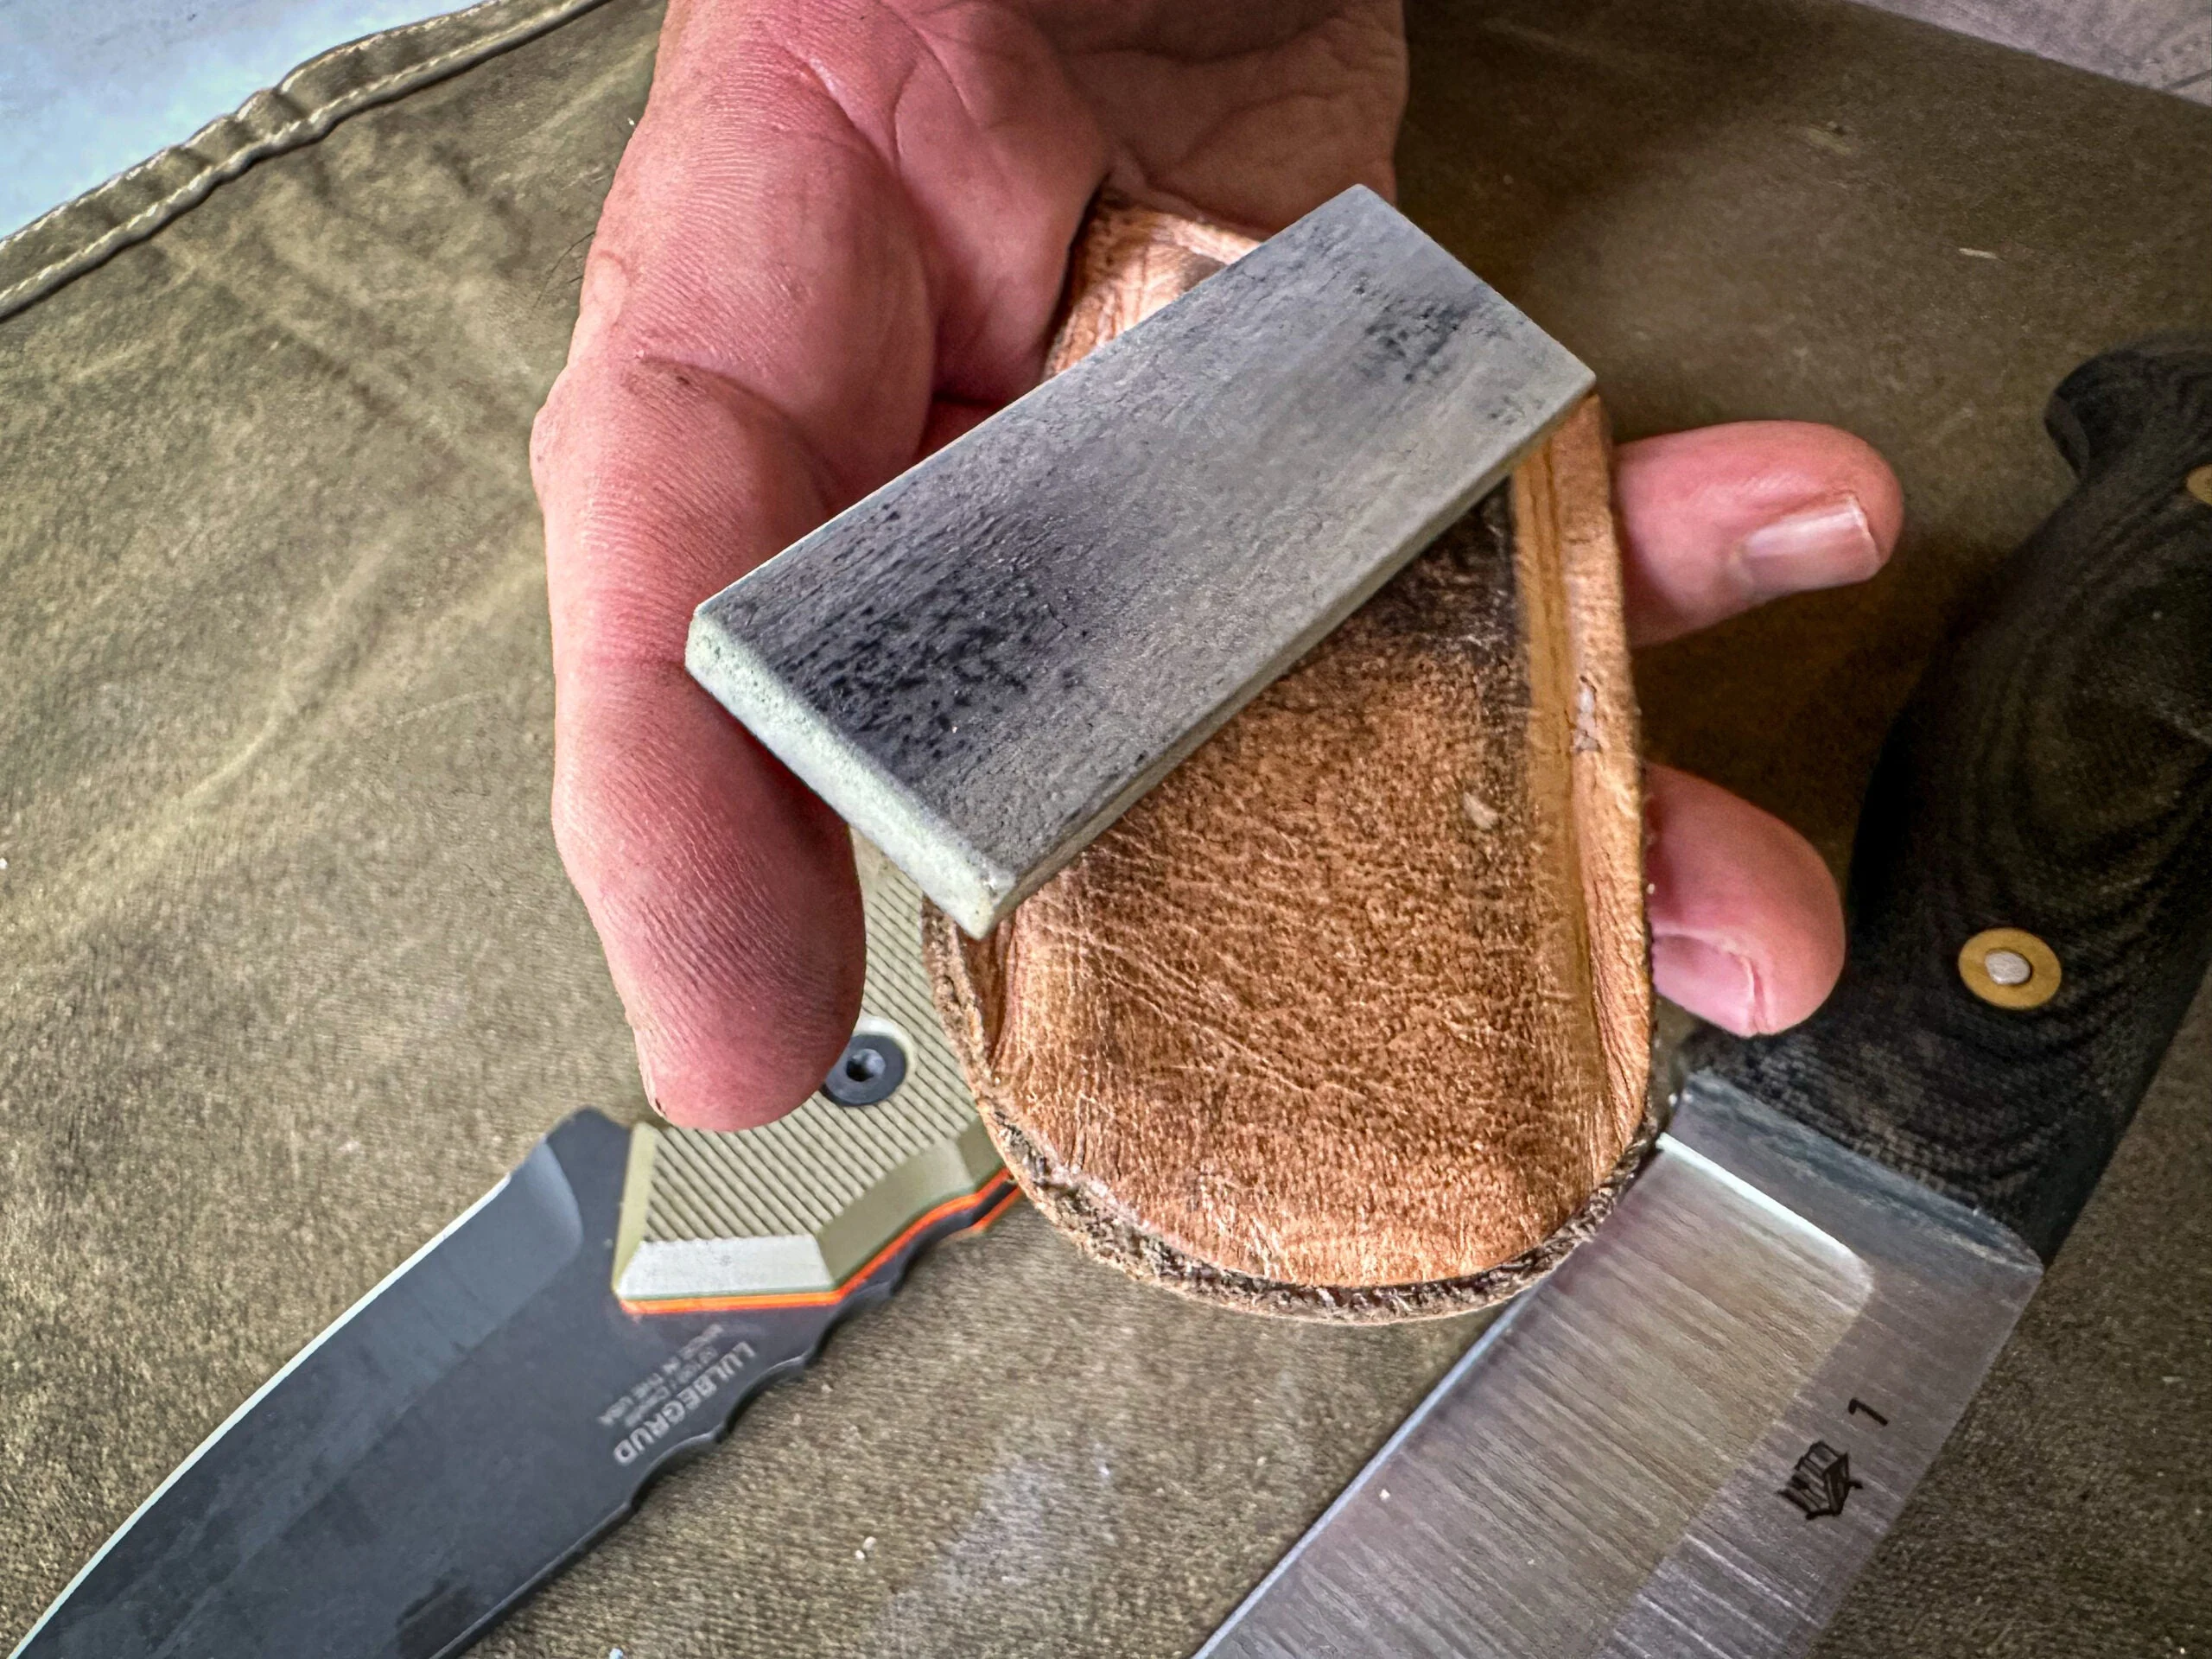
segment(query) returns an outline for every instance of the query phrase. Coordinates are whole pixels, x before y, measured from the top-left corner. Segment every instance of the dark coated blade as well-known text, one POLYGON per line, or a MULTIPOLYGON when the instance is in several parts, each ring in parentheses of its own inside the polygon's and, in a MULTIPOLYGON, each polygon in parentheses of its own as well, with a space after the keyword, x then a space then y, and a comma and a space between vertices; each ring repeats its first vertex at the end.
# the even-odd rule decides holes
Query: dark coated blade
POLYGON ((114 1535, 16 1649, 15 1659, 434 1659, 461 1649, 517 1599, 625 1516, 654 1474, 721 1434, 741 1404, 774 1375, 804 1363, 841 1315, 887 1292, 914 1253, 976 1215, 950 1215, 911 1238, 838 1304, 685 1315, 628 1313, 613 1297, 610 1270, 629 1136, 606 1116, 584 1111, 562 1123, 489 1195, 308 1347, 212 1436, 114 1535))

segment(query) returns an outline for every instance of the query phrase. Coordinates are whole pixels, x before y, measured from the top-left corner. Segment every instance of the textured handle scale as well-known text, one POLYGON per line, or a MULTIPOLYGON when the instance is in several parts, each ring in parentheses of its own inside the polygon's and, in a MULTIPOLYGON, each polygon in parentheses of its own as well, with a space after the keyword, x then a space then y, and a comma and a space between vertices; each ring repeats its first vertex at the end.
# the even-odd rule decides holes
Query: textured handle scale
POLYGON ((637 1312, 836 1299, 923 1229, 981 1219, 1011 1188, 937 1021, 919 954, 922 897, 911 882, 865 843, 857 847, 866 908, 868 957, 859 1032, 889 1042, 903 1068, 888 1096, 868 1104, 839 1105, 820 1092, 775 1123, 728 1134, 641 1125, 633 1131, 614 1265, 617 1295, 637 1312))
POLYGON ((2212 959, 2212 336, 2163 338, 2098 357, 2072 373, 2052 397, 2046 423, 2079 477, 2075 491, 2000 571, 1980 606, 1932 663, 1882 751, 1853 850, 1850 959, 1837 993, 1811 1021, 1774 1039, 1707 1046, 1695 1057, 1773 1106, 2003 1220, 2048 1260, 2087 1200, 2212 959), (2051 947, 2062 969, 2056 995, 2033 1008, 1994 1007, 1968 990, 1958 959, 1968 939, 1994 926, 2024 929, 2051 947))

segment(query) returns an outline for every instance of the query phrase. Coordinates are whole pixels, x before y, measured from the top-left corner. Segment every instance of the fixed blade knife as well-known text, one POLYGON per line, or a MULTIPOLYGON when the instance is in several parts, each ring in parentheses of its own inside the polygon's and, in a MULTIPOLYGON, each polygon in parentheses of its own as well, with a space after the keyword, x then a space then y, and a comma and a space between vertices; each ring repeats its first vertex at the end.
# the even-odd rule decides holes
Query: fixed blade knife
POLYGON ((1926 671, 1879 756, 1853 849, 1848 966, 1824 1009, 1791 1033, 1743 1043, 1710 1033, 1692 1046, 1669 1131, 1599 1233, 1495 1323, 1201 1650, 1206 1659, 1706 1656, 1772 1659, 1808 1651, 1963 1412, 2098 1179, 2212 960, 2212 336, 2156 339, 2091 359, 2057 387, 2045 423, 2078 477, 2073 493, 2002 568, 1926 671))
POLYGON ((761 1387, 810 1361, 837 1321, 889 1294, 917 1254, 941 1238, 995 1219, 1015 1198, 937 1025, 919 955, 921 895, 897 870, 860 848, 869 950, 861 1020, 822 1092, 776 1124, 728 1135, 617 1123, 588 1109, 555 1127, 513 1173, 326 1330, 223 1423, 111 1536, 16 1648, 13 1659, 436 1659, 461 1651, 525 1595, 628 1516, 656 1477, 718 1440, 761 1387))

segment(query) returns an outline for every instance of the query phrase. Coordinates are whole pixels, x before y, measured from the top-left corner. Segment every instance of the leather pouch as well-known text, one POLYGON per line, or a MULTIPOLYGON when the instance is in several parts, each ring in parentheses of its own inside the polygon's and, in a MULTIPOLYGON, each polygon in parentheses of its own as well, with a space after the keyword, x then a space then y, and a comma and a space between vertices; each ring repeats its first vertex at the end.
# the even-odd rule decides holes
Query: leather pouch
MULTIPOLYGON (((1512 1294, 1599 1221, 1643 1148, 1650 1008, 1642 888, 1638 758, 1602 410, 1588 400, 1538 453, 982 942, 932 915, 927 941, 940 1011, 998 1146, 1039 1209, 1092 1254, 1150 1281, 1243 1307, 1351 1321, 1455 1313, 1512 1294)), ((1211 228, 1127 208, 1102 213, 1077 263, 1077 292, 1056 367, 1205 273, 1211 228)))

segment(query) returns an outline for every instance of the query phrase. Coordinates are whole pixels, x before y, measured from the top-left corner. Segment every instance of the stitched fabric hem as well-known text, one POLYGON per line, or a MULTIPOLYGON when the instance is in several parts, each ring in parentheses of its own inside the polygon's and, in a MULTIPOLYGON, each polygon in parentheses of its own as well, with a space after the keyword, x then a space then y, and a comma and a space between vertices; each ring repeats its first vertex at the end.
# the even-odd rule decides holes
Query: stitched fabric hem
POLYGON ((318 55, 199 131, 0 239, 0 321, 16 314, 125 248, 144 239, 256 162, 315 142, 350 115, 394 99, 501 54, 603 3, 603 0, 484 0, 464 10, 378 33, 318 55))

